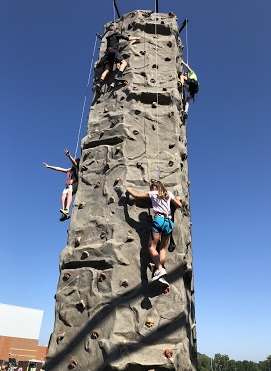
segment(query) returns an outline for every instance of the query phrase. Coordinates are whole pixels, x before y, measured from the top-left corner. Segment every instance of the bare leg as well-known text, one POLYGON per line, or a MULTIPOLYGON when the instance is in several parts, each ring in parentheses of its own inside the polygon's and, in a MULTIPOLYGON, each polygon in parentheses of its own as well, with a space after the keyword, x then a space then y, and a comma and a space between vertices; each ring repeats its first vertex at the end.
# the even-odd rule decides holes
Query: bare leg
POLYGON ((164 266, 166 257, 166 248, 168 244, 170 236, 171 235, 162 235, 161 237, 160 250, 159 254, 160 258, 160 262, 162 266, 164 266))
POLYGON ((108 62, 105 66, 105 69, 103 73, 102 74, 100 79, 104 81, 106 77, 109 73, 111 70, 110 64, 108 62))
POLYGON ((123 72, 127 65, 127 63, 124 59, 120 61, 120 63, 119 72, 123 72))
POLYGON ((66 199, 66 193, 64 194, 62 194, 61 199, 61 203, 62 207, 60 208, 65 209, 66 199))
POLYGON ((66 207, 64 208, 69 209, 72 202, 72 190, 69 190, 67 193, 66 203, 66 207))
POLYGON ((185 111, 188 112, 189 106, 189 102, 191 99, 191 98, 189 95, 186 99, 185 104, 185 111))
POLYGON ((155 232, 151 232, 149 240, 149 246, 148 250, 156 267, 157 270, 161 270, 162 269, 162 265, 161 263, 159 254, 156 249, 157 247, 157 245, 160 240, 160 233, 155 232))

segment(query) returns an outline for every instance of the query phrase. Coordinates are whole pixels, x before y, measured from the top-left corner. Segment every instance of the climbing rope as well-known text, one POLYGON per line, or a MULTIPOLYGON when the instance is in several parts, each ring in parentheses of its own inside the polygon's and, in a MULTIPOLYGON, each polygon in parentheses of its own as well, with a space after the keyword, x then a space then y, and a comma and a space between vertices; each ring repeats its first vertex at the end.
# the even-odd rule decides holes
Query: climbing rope
MULTIPOLYGON (((157 176, 157 180, 160 180, 160 148, 159 137, 159 133, 158 116, 159 118, 158 111, 159 107, 158 100, 158 46, 157 27, 157 22, 156 24, 157 16, 155 19, 155 36, 156 42, 155 46, 156 52, 156 63, 155 61, 156 67, 156 88, 157 86, 156 93, 156 99, 157 105, 156 109, 157 109, 156 114, 156 118, 157 132, 156 130, 157 136, 157 169, 158 173, 157 176)), ((156 3, 155 1, 155 5, 156 7, 156 3)))
POLYGON ((114 0, 112 0, 113 12, 114 26, 115 28, 116 14, 114 0))
POLYGON ((85 95, 82 109, 80 122, 78 134, 76 146, 74 158, 76 158, 77 154, 78 147, 80 138, 81 131, 83 118, 84 116, 86 102, 88 89, 89 88, 90 78, 92 70, 94 58, 95 53, 96 49, 97 40, 98 38, 96 34, 96 36, 93 50, 91 63, 89 71, 85 95))
POLYGON ((186 63, 187 65, 189 64, 188 61, 188 22, 186 22, 186 28, 185 26, 186 32, 186 55, 187 59, 186 63))

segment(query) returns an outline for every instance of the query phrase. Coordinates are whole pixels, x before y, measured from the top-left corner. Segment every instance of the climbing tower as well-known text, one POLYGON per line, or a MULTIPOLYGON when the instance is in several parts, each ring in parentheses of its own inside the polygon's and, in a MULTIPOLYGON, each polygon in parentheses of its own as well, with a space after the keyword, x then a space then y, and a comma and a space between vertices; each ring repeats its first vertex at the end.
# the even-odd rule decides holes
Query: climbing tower
MULTIPOLYGON (((126 35, 143 37, 140 41, 127 42, 122 40, 120 51, 128 63, 124 73, 127 84, 114 84, 115 68, 108 76, 102 89, 102 95, 95 92, 89 115, 87 133, 82 141, 78 191, 74 202, 67 244, 60 257, 60 276, 56 295, 55 322, 49 345, 46 371, 61 371, 72 369, 91 371, 105 370, 148 371, 168 370, 189 371, 197 369, 196 336, 192 263, 190 210, 186 126, 181 113, 183 106, 182 92, 177 83, 178 74, 181 70, 182 46, 176 17, 173 13, 163 14, 146 11, 135 11, 125 15, 117 21, 105 24, 105 33, 117 25, 126 35), (159 178, 181 200, 184 208, 172 210, 175 226, 168 248, 166 261, 167 279, 170 284, 170 292, 164 291, 160 281, 151 282, 150 257, 148 253, 148 241, 152 219, 151 203, 147 200, 136 200, 126 194, 126 187, 132 187, 139 193, 148 192, 150 180, 159 178)), ((95 81, 99 78, 103 70, 101 60, 106 48, 106 37, 101 40, 100 57, 95 66, 95 81)))

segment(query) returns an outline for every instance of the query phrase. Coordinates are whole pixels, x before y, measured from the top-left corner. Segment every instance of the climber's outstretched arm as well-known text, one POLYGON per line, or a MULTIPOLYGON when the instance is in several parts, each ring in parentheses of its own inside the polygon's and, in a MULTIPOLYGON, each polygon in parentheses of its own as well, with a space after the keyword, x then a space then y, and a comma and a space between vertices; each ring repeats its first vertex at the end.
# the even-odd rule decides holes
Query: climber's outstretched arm
POLYGON ((71 156, 69 151, 68 149, 64 149, 64 151, 66 155, 69 159, 74 167, 77 168, 78 168, 78 164, 75 159, 71 156))
POLYGON ((135 198, 149 198, 149 194, 148 192, 140 194, 136 193, 132 188, 128 187, 127 190, 127 192, 133 196, 135 198))
POLYGON ((44 162, 43 161, 43 165, 47 168, 58 171, 67 173, 68 169, 63 168, 54 166, 51 166, 44 162))
POLYGON ((186 64, 183 60, 182 63, 184 66, 184 68, 185 66, 190 73, 192 70, 189 66, 190 65, 186 64))

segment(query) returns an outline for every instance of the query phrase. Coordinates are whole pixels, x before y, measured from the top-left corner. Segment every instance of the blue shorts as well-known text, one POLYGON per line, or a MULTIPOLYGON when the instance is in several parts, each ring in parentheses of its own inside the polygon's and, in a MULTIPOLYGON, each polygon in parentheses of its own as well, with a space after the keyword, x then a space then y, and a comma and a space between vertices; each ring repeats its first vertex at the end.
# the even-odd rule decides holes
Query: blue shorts
POLYGON ((162 233, 164 235, 168 235, 172 232, 174 225, 173 221, 171 219, 157 216, 159 217, 155 217, 153 221, 151 230, 154 232, 158 233, 162 233))

